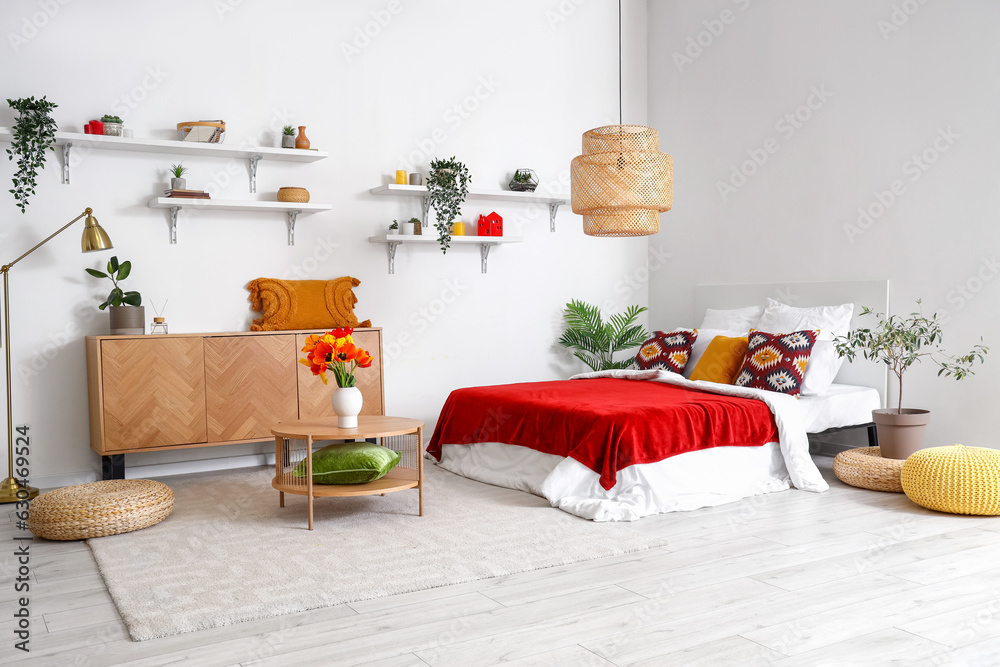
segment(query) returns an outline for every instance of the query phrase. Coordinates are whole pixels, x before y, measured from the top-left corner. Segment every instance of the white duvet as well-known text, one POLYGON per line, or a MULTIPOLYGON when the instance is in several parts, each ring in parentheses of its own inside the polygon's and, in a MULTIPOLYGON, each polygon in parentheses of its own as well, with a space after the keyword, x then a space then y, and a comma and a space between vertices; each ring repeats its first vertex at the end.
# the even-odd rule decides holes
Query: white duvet
POLYGON ((598 521, 629 521, 653 514, 712 506, 759 494, 786 489, 790 483, 799 489, 821 493, 829 488, 811 458, 803 416, 796 398, 784 394, 701 381, 691 381, 677 374, 663 371, 608 371, 575 375, 572 380, 604 377, 659 382, 720 394, 760 400, 768 406, 775 418, 780 440, 760 447, 719 447, 680 454, 656 463, 634 465, 619 471, 614 488, 606 490, 599 484, 599 475, 575 460, 544 453, 520 446, 497 443, 477 443, 469 445, 442 444, 441 466, 458 474, 492 484, 525 491, 547 498, 553 506, 581 517, 598 521))

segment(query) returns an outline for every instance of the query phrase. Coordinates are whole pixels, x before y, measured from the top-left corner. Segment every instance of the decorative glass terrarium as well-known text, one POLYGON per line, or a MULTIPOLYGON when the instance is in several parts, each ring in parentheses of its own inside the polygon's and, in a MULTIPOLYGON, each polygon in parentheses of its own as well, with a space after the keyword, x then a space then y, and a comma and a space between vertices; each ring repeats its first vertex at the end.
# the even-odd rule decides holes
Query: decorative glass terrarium
POLYGON ((508 185, 511 191, 526 192, 533 192, 538 185, 538 181, 537 176, 533 170, 529 169, 516 169, 512 178, 508 185))

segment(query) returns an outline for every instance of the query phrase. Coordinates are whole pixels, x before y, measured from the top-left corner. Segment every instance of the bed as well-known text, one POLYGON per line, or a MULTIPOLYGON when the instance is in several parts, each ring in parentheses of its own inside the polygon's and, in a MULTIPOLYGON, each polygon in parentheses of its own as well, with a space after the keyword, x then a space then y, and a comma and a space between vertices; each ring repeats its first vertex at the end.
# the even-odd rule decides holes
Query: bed
MULTIPOLYGON (((456 390, 445 406, 427 450, 445 469, 484 482, 544 496, 556 508, 596 521, 627 521, 662 512, 690 510, 795 487, 803 491, 824 492, 828 487, 809 455, 808 434, 870 425, 871 410, 883 406, 887 379, 885 367, 865 362, 843 365, 830 386, 819 395, 795 397, 770 391, 690 379, 667 371, 617 371, 581 374, 569 380, 456 390)), ((861 305, 888 309, 888 281, 772 285, 702 286, 695 290, 695 312, 700 316, 709 308, 737 308, 772 297, 803 306, 851 302, 858 305, 850 328, 854 328, 861 305)))

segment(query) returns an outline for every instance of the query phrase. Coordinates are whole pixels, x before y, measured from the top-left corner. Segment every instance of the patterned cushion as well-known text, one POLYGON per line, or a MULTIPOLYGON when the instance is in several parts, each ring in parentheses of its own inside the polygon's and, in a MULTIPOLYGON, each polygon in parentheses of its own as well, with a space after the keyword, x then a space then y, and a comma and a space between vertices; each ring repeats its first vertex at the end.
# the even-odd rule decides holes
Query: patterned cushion
POLYGON ((643 343, 635 359, 635 366, 641 370, 659 369, 681 374, 685 367, 690 356, 692 344, 696 341, 698 334, 696 330, 677 330, 669 332, 655 331, 652 338, 643 343))
POLYGON ((797 396, 800 392, 803 380, 813 347, 819 334, 819 330, 806 330, 785 334, 773 334, 751 329, 746 357, 734 383, 737 386, 761 389, 797 396))

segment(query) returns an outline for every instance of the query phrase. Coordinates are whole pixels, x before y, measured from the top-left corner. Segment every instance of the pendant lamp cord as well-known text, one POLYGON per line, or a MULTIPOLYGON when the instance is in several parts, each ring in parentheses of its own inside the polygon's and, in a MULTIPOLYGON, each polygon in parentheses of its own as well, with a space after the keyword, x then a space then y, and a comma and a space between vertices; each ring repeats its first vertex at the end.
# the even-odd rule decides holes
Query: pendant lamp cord
POLYGON ((622 124, 622 49, 622 2, 619 0, 618 16, 619 22, 619 125, 622 124))

